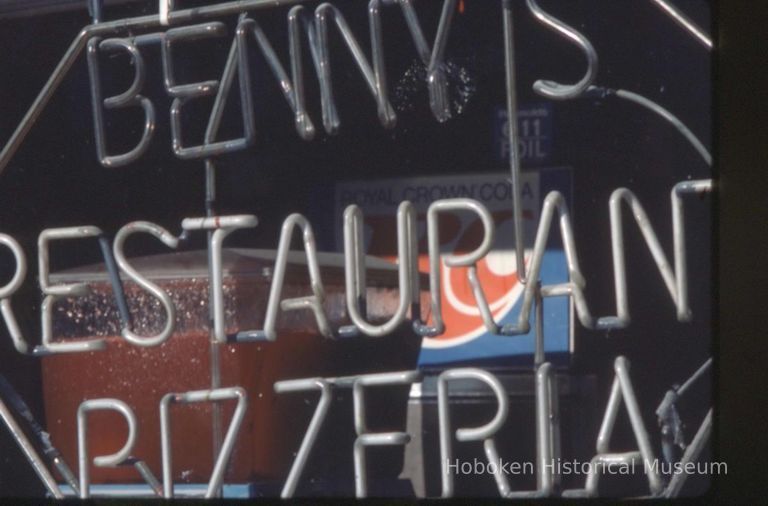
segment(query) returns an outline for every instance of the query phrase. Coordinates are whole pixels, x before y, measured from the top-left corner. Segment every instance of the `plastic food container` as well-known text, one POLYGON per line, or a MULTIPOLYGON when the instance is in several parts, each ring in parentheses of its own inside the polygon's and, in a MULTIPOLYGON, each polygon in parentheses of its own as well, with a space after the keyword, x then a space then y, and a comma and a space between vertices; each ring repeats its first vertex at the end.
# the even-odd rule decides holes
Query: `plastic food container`
MULTIPOLYGON (((272 384, 279 380, 315 376, 333 376, 415 368, 421 341, 405 324, 403 330, 385 338, 326 339, 319 335, 312 311, 279 312, 277 341, 212 345, 210 338, 207 256, 205 250, 130 259, 135 269, 169 293, 176 307, 176 331, 164 344, 153 347, 136 347, 120 337, 120 324, 116 304, 103 265, 83 267, 51 275, 52 283, 87 282, 93 291, 85 297, 61 299, 53 307, 53 334, 55 340, 104 338, 106 350, 46 356, 42 361, 43 391, 47 426, 53 442, 73 467, 77 461, 77 407, 85 399, 116 398, 126 402, 134 411, 140 425, 134 457, 146 461, 155 476, 161 477, 159 403, 164 394, 211 388, 212 347, 218 347, 221 387, 240 386, 247 390, 249 405, 224 479, 231 484, 285 477, 315 408, 317 393, 275 395, 272 384)), ((275 254, 273 250, 225 249, 223 254, 226 327, 228 333, 262 328, 271 281, 275 254)), ((213 404, 173 406, 171 416, 174 483, 207 483, 213 467, 213 404)), ((371 322, 388 320, 396 309, 399 296, 396 265, 368 257, 368 315, 371 322)), ((89 457, 114 453, 124 445, 128 428, 119 413, 93 412, 88 415, 89 457)), ((345 311, 343 258, 340 254, 318 254, 326 294, 325 309, 333 328, 350 323, 345 311)), ((153 335, 164 325, 165 314, 159 301, 130 281, 122 279, 135 331, 142 335, 153 335)), ((287 266, 282 298, 311 295, 304 252, 292 252, 287 266)), ((130 466, 117 469, 91 468, 92 483, 133 483, 142 481, 137 471, 130 466)), ((234 401, 221 403, 221 434, 225 434, 235 405, 234 401)), ((422 290, 422 308, 428 307, 427 292, 422 290)))

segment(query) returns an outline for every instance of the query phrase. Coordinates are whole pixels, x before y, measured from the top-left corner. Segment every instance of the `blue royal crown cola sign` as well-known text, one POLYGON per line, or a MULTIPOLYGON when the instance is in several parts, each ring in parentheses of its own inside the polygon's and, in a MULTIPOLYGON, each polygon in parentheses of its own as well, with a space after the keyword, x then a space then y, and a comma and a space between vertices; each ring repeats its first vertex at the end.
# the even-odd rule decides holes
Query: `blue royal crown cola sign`
MULTIPOLYGON (((401 201, 410 200, 418 213, 419 267, 424 274, 428 272, 426 216, 429 205, 436 200, 452 198, 472 198, 484 204, 493 216, 496 228, 496 237, 493 249, 478 265, 478 275, 495 320, 501 324, 513 323, 520 311, 524 285, 517 279, 512 208, 512 193, 507 173, 483 173, 451 176, 405 178, 337 183, 335 191, 335 235, 337 252, 343 250, 343 233, 341 219, 345 208, 351 204, 359 205, 364 214, 366 253, 393 261, 396 257, 396 210, 401 201)), ((510 366, 530 363, 534 348, 534 333, 510 337, 496 336, 488 333, 481 319, 467 276, 467 268, 450 268, 441 262, 442 306, 447 331, 438 337, 423 339, 419 360, 419 366, 438 366, 472 361, 510 366)), ((550 191, 557 190, 570 198, 571 172, 569 168, 551 168, 522 172, 522 201, 527 263, 532 248, 543 200, 550 191)), ((565 362, 572 351, 571 310, 568 298, 549 298, 544 303, 545 350, 550 361, 565 362)), ((482 239, 483 228, 478 216, 473 213, 441 213, 439 228, 442 254, 473 250, 482 239)), ((542 284, 552 284, 567 281, 568 277, 564 252, 555 232, 544 256, 541 274, 542 284)))

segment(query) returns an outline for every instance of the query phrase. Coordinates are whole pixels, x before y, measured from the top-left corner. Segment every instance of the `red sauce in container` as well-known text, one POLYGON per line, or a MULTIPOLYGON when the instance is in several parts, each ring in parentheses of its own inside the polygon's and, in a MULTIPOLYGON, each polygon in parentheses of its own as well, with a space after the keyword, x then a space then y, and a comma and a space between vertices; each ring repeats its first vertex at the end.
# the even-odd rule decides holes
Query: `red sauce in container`
MULTIPOLYGON (((122 400, 134 410, 140 426, 133 456, 146 461, 155 476, 161 477, 159 403, 164 394, 211 388, 211 345, 208 296, 207 252, 197 251, 131 259, 132 266, 170 294, 177 309, 175 333, 162 345, 147 348, 133 345, 119 336, 120 323, 112 290, 102 266, 85 267, 51 275, 52 283, 88 282, 92 292, 83 297, 61 299, 53 307, 54 340, 105 338, 106 350, 52 355, 42 358, 43 391, 47 425, 52 441, 73 468, 77 462, 77 408, 85 399, 114 398, 122 400)), ((328 339, 319 336, 313 314, 308 311, 279 312, 276 342, 219 344, 221 387, 240 386, 247 390, 249 405, 225 478, 229 483, 285 477, 315 408, 317 393, 276 395, 273 390, 274 381, 313 376, 333 376, 415 368, 420 341, 408 328, 384 338, 328 339)), ((262 329, 274 263, 274 251, 233 249, 223 251, 226 332, 262 329)), ((174 482, 203 483, 209 479, 213 465, 212 404, 203 403, 171 407, 174 482)), ((397 271, 394 265, 372 258, 368 260, 368 314, 371 322, 386 321, 394 312, 398 302, 397 271)), ((128 428, 119 413, 93 412, 88 415, 89 457, 111 454, 123 446, 128 428)), ((343 257, 335 254, 319 254, 321 273, 326 292, 325 309, 334 328, 349 323, 344 304, 343 257)), ((164 324, 165 314, 158 301, 129 281, 123 280, 134 330, 141 335, 154 335, 164 324)), ((290 253, 282 298, 311 295, 304 253, 290 253)), ((143 481, 133 467, 110 469, 91 467, 92 483, 131 483, 143 481)), ((236 401, 222 402, 222 433, 226 432, 236 401)), ((422 291, 422 308, 428 307, 427 293, 422 291)))

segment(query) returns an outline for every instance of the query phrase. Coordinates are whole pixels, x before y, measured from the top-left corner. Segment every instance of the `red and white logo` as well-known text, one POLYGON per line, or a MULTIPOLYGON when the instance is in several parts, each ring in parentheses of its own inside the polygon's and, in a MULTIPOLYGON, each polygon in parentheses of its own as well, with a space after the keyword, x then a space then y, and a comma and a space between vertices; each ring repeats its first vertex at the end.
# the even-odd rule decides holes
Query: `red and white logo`
MULTIPOLYGON (((521 298, 524 287, 518 280, 516 268, 516 255, 514 249, 514 228, 512 210, 492 212, 496 229, 496 245, 477 265, 478 276, 494 319, 500 321, 521 298)), ((486 333, 467 275, 467 268, 451 268, 441 262, 440 272, 441 280, 441 305, 446 331, 438 337, 424 340, 424 347, 439 348, 464 344, 486 333)), ((483 228, 481 221, 472 213, 441 214, 439 221, 439 235, 442 254, 453 253, 464 253, 474 250, 482 240, 483 228)), ((395 216, 365 215, 365 233, 370 245, 368 253, 396 263, 395 216)), ((419 271, 429 273, 429 260, 427 252, 426 213, 419 213, 419 271)), ((531 213, 525 213, 526 221, 533 219, 531 213)), ((526 257, 531 253, 526 250, 526 257)))
MULTIPOLYGON (((367 254, 397 262, 396 211, 400 201, 410 200, 418 212, 419 268, 422 273, 429 273, 426 221, 426 215, 430 204, 436 200, 454 198, 471 198, 483 204, 494 217, 495 239, 492 251, 477 264, 478 276, 494 319, 498 322, 520 301, 524 287, 517 278, 511 193, 511 188, 505 173, 394 179, 371 182, 340 183, 336 191, 336 214, 339 218, 348 204, 357 204, 363 212, 367 254)), ((462 345, 487 333, 480 315, 467 275, 467 268, 449 268, 440 262, 441 304, 446 331, 441 336, 423 340, 424 348, 441 348, 462 345)), ((471 212, 440 212, 438 223, 441 255, 472 252, 482 241, 484 230, 479 217, 471 212)), ((523 174, 522 198, 524 229, 528 244, 531 244, 539 210, 539 182, 536 174, 523 174)), ((343 244, 340 226, 336 236, 338 245, 343 244)))

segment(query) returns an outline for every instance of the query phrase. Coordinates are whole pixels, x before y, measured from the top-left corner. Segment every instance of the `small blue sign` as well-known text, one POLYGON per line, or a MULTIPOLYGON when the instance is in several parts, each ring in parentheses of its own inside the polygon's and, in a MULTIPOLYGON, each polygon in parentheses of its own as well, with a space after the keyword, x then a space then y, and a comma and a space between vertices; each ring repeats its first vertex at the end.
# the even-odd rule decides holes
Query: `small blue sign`
MULTIPOLYGON (((546 163, 551 160, 553 145, 552 103, 538 103, 525 105, 518 108, 518 152, 522 164, 533 164, 546 163)), ((505 161, 509 159, 509 132, 506 107, 496 106, 494 113, 494 126, 493 130, 495 155, 498 160, 505 161)))

